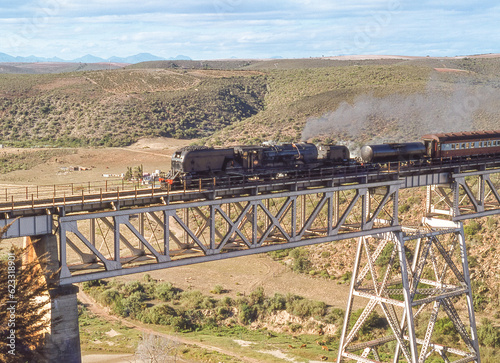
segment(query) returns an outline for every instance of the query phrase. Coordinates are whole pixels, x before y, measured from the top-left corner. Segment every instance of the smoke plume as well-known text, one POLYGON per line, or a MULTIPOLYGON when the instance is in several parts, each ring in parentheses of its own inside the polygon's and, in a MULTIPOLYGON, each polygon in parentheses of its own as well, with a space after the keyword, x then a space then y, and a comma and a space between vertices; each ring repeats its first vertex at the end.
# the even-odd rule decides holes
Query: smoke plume
POLYGON ((429 133, 467 131, 488 128, 500 128, 500 94, 498 86, 492 85, 473 85, 466 82, 455 84, 451 90, 444 89, 445 85, 431 82, 424 93, 406 95, 396 94, 381 98, 370 95, 363 95, 356 98, 352 104, 345 102, 341 103, 335 111, 327 113, 318 118, 309 118, 302 133, 302 140, 305 141, 317 136, 341 133, 349 137, 354 138, 370 129, 374 120, 384 124, 390 124, 392 132, 386 133, 384 142, 404 141, 400 138, 411 140, 417 139, 422 135, 429 133), (399 140, 390 140, 395 138, 399 140))

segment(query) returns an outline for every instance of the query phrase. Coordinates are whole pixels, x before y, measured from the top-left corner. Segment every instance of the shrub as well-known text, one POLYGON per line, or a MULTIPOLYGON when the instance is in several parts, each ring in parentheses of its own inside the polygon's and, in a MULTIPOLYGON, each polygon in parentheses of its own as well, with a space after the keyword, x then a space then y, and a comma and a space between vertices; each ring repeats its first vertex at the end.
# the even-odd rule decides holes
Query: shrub
POLYGON ((225 307, 229 307, 233 305, 233 300, 229 297, 227 296, 218 301, 218 305, 221 306, 225 307))
POLYGON ((170 301, 176 298, 179 292, 179 290, 174 287, 170 282, 166 282, 158 284, 157 284, 155 288, 155 296, 159 299, 166 302, 170 301))
POLYGON ((339 325, 343 323, 344 315, 345 314, 344 310, 343 310, 339 308, 335 308, 330 311, 326 317, 326 322, 332 324, 339 325))
POLYGON ((408 212, 410 209, 410 205, 405 203, 405 204, 400 205, 398 209, 399 214, 402 214, 408 212))
POLYGON ((293 258, 292 266, 292 270, 296 272, 304 273, 308 271, 312 265, 312 264, 308 259, 308 254, 307 250, 299 248, 295 248, 290 251, 289 256, 293 258))
POLYGON ((273 297, 268 299, 268 311, 271 312, 285 310, 286 306, 286 298, 282 294, 276 293, 275 293, 273 297))
POLYGON ((225 289, 220 285, 216 285, 210 292, 214 294, 221 294, 225 292, 225 289))
POLYGON ((259 286, 253 291, 251 293, 249 297, 249 304, 253 306, 254 305, 262 305, 265 299, 264 291, 263 287, 259 286))
POLYGON ((116 289, 112 288, 109 289, 103 290, 101 293, 96 296, 96 300, 100 303, 104 305, 109 306, 113 305, 118 299, 122 299, 120 294, 116 289))
POLYGON ((197 290, 193 291, 183 292, 180 295, 180 301, 183 305, 185 309, 189 310, 204 309, 210 309, 215 306, 216 302, 213 298, 207 296, 203 296, 201 292, 197 290))
POLYGON ((476 235, 481 229, 481 225, 475 220, 471 219, 468 223, 464 228, 464 234, 469 237, 476 235))
POLYGON ((481 325, 477 329, 479 343, 484 346, 495 348, 496 347, 500 347, 500 328, 493 326, 491 321, 485 317, 481 322, 481 325))
POLYGON ((447 317, 442 318, 437 320, 435 324, 434 331, 434 336, 436 337, 436 341, 441 344, 446 344, 458 340, 459 338, 458 332, 455 327, 452 321, 447 317))
POLYGON ((479 311, 489 302, 488 293, 489 290, 487 286, 483 281, 479 280, 472 280, 471 283, 472 294, 474 310, 479 311))
POLYGON ((320 317, 325 315, 327 310, 327 305, 323 302, 310 300, 294 295, 287 296, 286 310, 292 314, 299 317, 303 318, 312 317, 320 317))
MULTIPOLYGON (((386 320, 379 315, 376 311, 372 311, 362 326, 359 331, 360 335, 364 335, 371 334, 373 328, 384 328, 387 324, 386 320)), ((350 326, 350 330, 354 325, 357 320, 358 320, 359 316, 363 313, 364 309, 359 309, 351 314, 350 326)))
POLYGON ((145 323, 149 323, 163 325, 170 325, 173 317, 177 316, 176 310, 167 304, 163 303, 163 304, 156 305, 146 310, 145 314, 142 317, 141 321, 145 323))
POLYGON ((133 281, 126 283, 123 287, 124 293, 128 295, 138 291, 140 292, 144 292, 145 291, 144 287, 142 283, 138 281, 133 281))
POLYGON ((352 275, 352 273, 351 271, 347 271, 340 277, 340 281, 343 283, 349 283, 351 279, 352 275))
POLYGON ((239 314, 238 316, 240 323, 246 325, 252 322, 256 317, 256 309, 246 303, 242 303, 239 308, 239 314))
POLYGON ((140 294, 135 293, 128 297, 116 300, 113 309, 114 312, 124 317, 140 318, 146 306, 143 302, 142 297, 140 294))
POLYGON ((281 250, 272 251, 268 253, 271 257, 272 259, 277 260, 281 260, 289 256, 291 249, 279 249, 281 250))
POLYGON ((83 290, 86 292, 90 290, 90 289, 94 287, 105 286, 106 284, 106 282, 102 280, 93 280, 89 281, 86 281, 82 283, 83 290))

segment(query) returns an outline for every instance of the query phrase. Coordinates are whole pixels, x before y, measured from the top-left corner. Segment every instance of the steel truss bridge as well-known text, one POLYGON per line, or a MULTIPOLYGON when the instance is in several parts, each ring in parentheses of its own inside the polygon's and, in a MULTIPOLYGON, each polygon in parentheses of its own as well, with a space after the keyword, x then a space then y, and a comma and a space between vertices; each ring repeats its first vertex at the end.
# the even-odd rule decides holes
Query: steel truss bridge
POLYGON ((27 190, 25 198, 0 202, 1 226, 11 224, 4 238, 57 235, 59 285, 67 285, 92 280, 303 246, 354 238, 358 241, 346 313, 341 335, 338 361, 379 362, 390 350, 392 361, 424 362, 431 357, 439 357, 445 362, 480 362, 465 239, 461 220, 500 214, 500 159, 487 158, 474 160, 448 162, 437 165, 403 165, 395 163, 383 170, 356 166, 324 170, 305 176, 272 180, 267 182, 228 180, 201 180, 178 190, 160 188, 88 191, 35 198, 27 190), (401 189, 426 187, 426 218, 416 227, 401 226, 398 216, 401 189), (364 341, 360 332, 374 310, 384 317, 391 333, 372 341, 364 341), (443 315, 451 320, 461 339, 455 346, 439 345, 433 332, 436 323, 443 315), (352 309, 354 299, 365 301, 363 312, 355 319, 352 309), (387 260, 382 266, 379 262, 383 255, 387 260))

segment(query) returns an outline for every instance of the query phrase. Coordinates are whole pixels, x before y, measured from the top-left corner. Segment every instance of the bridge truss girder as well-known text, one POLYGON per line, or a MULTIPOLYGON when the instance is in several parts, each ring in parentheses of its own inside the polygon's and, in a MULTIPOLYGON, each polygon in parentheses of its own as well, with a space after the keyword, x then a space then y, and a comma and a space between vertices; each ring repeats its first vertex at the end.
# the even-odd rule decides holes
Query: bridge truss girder
POLYGON ((496 170, 481 170, 464 173, 457 173, 452 175, 453 184, 447 185, 431 185, 427 187, 427 196, 426 211, 428 216, 438 215, 451 216, 452 220, 457 221, 486 216, 495 215, 500 213, 500 173, 496 170))
POLYGON ((462 225, 448 222, 448 228, 431 230, 431 220, 426 220, 428 229, 423 231, 414 230, 359 237, 356 257, 351 282, 350 292, 341 337, 337 363, 352 360, 359 362, 379 362, 381 353, 392 356, 392 361, 423 362, 432 357, 445 361, 480 362, 480 358, 473 307, 466 249, 462 225), (373 323, 374 312, 378 313, 384 323, 385 330, 378 339, 363 342, 363 327, 373 323), (461 341, 456 342, 442 342, 436 332, 436 321, 444 322, 447 318, 452 323, 461 341), (355 298, 367 301, 366 305, 357 318, 353 312, 353 303, 355 298))
POLYGON ((357 237, 378 231, 382 233, 398 229, 398 204, 399 180, 376 183, 334 186, 295 191, 284 191, 276 193, 204 200, 134 209, 61 216, 58 220, 61 271, 60 276, 61 284, 66 284, 145 271, 245 255, 357 237))

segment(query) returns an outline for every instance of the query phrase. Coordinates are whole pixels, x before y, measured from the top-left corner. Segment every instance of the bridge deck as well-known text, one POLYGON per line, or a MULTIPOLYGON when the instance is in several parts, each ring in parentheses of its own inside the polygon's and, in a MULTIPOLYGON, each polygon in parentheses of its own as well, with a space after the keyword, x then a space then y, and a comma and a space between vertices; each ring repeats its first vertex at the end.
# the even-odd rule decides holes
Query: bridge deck
POLYGON ((355 184, 375 183, 400 179, 402 189, 434 185, 452 184, 453 179, 452 175, 484 170, 500 170, 500 160, 494 159, 471 160, 435 165, 428 164, 405 166, 396 163, 390 164, 388 168, 375 170, 367 167, 357 166, 323 169, 303 177, 277 179, 265 182, 259 181, 241 181, 237 178, 223 180, 205 179, 193 182, 194 187, 177 190, 168 190, 157 187, 137 188, 115 186, 110 190, 101 188, 97 190, 89 186, 71 187, 71 191, 62 191, 53 186, 42 189, 36 186, 36 193, 27 189, 25 193, 12 195, 6 189, 4 202, 0 201, 0 213, 5 219, 48 214, 62 214, 141 207, 149 205, 162 205, 204 199, 211 199, 247 195, 253 195, 289 191, 296 191, 322 187, 355 184))

